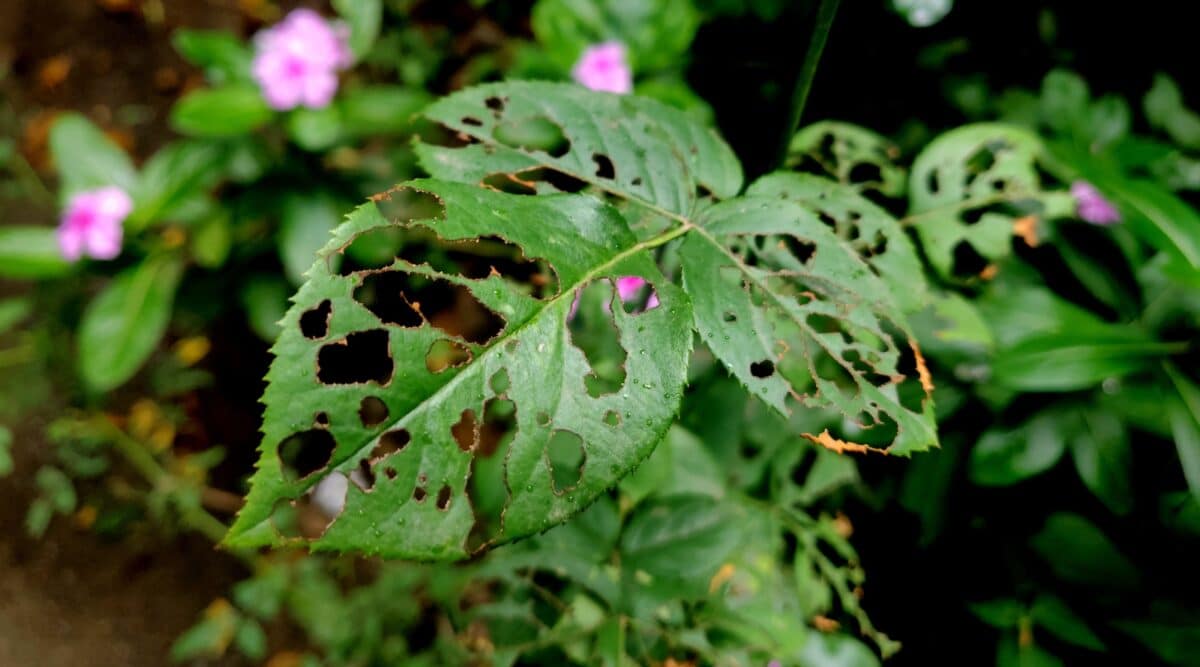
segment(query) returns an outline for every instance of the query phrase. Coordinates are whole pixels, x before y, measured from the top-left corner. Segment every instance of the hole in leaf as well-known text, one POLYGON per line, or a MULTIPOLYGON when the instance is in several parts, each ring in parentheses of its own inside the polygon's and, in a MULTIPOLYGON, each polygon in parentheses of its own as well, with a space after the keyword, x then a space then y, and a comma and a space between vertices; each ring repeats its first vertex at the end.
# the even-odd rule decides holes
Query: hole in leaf
POLYGON ((557 294, 557 280, 549 263, 538 258, 527 257, 521 247, 499 236, 491 235, 465 239, 444 240, 428 227, 417 226, 409 229, 399 257, 415 265, 426 265, 442 273, 455 275, 474 280, 498 276, 515 285, 522 286, 532 297, 541 298, 557 294))
POLYGON ((332 312, 332 305, 330 299, 325 299, 318 306, 303 313, 300 318, 300 328, 303 336, 312 340, 318 340, 328 335, 329 325, 332 312))
POLYGON ((447 510, 450 504, 451 492, 449 485, 443 485, 439 491, 436 500, 436 508, 443 511, 447 510))
POLYGON ((560 192, 573 193, 580 192, 588 186, 587 182, 565 173, 554 169, 542 167, 534 167, 512 173, 506 172, 499 172, 491 174, 484 179, 484 185, 512 194, 531 195, 547 188, 539 187, 539 183, 545 184, 560 192))
POLYGON ((460 337, 474 343, 483 343, 498 334, 504 327, 503 319, 485 306, 465 287, 445 280, 397 271, 388 271, 366 275, 361 284, 354 292, 354 298, 384 322, 405 327, 419 326, 425 320, 448 335, 460 337))
POLYGON ((324 468, 329 464, 337 442, 328 431, 323 429, 311 429, 291 435, 279 443, 277 450, 286 478, 290 480, 302 479, 324 468))
POLYGON ((387 268, 392 265, 404 244, 406 233, 404 229, 398 226, 389 225, 374 228, 356 235, 343 251, 344 258, 339 267, 339 274, 345 276, 360 271, 387 268))
POLYGON ((464 409, 460 415, 459 421, 451 426, 450 431, 460 450, 468 452, 476 447, 478 435, 478 426, 474 410, 470 409, 464 409))
POLYGON ((537 194, 536 184, 531 181, 527 181, 514 174, 505 172, 498 172, 485 177, 482 182, 484 186, 507 194, 524 195, 530 196, 537 194))
POLYGON ((582 476, 586 455, 582 438, 573 432, 562 430, 554 430, 546 446, 547 456, 549 461, 554 492, 561 494, 571 489, 578 484, 582 476))
POLYGON ((953 274, 958 277, 963 278, 977 276, 987 268, 988 262, 965 238, 955 246, 953 253, 953 274))
POLYGON ((864 162, 859 162, 850 169, 848 176, 851 183, 875 183, 882 182, 882 170, 878 165, 864 162))
POLYGON ((269 521, 278 536, 284 540, 302 538, 298 520, 298 513, 292 501, 287 499, 278 499, 272 507, 269 521))
POLYGON ((579 291, 578 308, 574 316, 568 323, 571 341, 584 355, 592 372, 584 378, 588 394, 594 398, 619 391, 626 379, 625 363, 627 358, 626 350, 620 345, 619 334, 611 310, 615 289, 609 280, 592 281, 579 291))
POLYGON ((775 372, 775 366, 774 362, 768 359, 765 359, 760 361, 752 363, 750 367, 751 374, 755 377, 761 379, 771 377, 775 372))
POLYGON ((318 427, 326 427, 330 424, 330 420, 327 412, 322 411, 318 411, 314 416, 314 425, 318 427))
POLYGON ((402 450, 408 445, 411 440, 411 435, 407 429, 398 429, 382 433, 376 445, 372 450, 368 457, 368 461, 373 464, 393 454, 402 450))
POLYGON ((612 161, 606 154, 595 153, 592 157, 597 166, 596 177, 610 180, 615 179, 615 167, 612 161))
POLYGON ((631 180, 630 184, 635 187, 640 186, 642 185, 643 179, 640 177, 636 177, 631 180))
POLYGON ((539 426, 544 427, 548 427, 551 423, 551 417, 549 413, 542 411, 544 412, 539 412, 536 416, 536 421, 539 426))
POLYGON ((615 427, 620 425, 620 414, 613 410, 608 410, 603 417, 603 421, 606 425, 615 427))
POLYGON ((424 501, 427 495, 426 490, 422 487, 418 486, 414 488, 412 499, 419 503, 424 501))
POLYGON ((939 193, 940 188, 939 173, 935 170, 930 170, 927 175, 926 180, 927 178, 926 186, 929 192, 933 194, 939 193))
POLYGON ((640 313, 652 310, 660 305, 657 294, 652 284, 638 276, 624 276, 616 279, 617 294, 623 308, 624 312, 631 314, 640 313))
POLYGON ((376 481, 376 477, 367 459, 361 459, 358 466, 351 474, 349 479, 364 492, 368 492, 373 488, 376 481))
POLYGON ((371 198, 382 217, 393 224, 427 220, 443 220, 445 216, 445 205, 435 194, 406 186, 401 186, 376 195, 371 198))
POLYGON ((782 238, 788 250, 800 263, 805 264, 809 262, 816 253, 816 244, 811 242, 805 241, 791 235, 784 235, 782 238))
POLYGON ((472 117, 468 116, 461 119, 462 124, 475 127, 480 127, 484 124, 479 119, 472 117))
POLYGON ((510 378, 507 370, 502 368, 492 375, 489 384, 494 394, 498 395, 502 395, 507 391, 510 386, 510 378))
POLYGON ((726 311, 723 315, 723 321, 727 323, 732 323, 737 321, 737 315, 730 311, 726 311))
POLYGON ((561 127, 545 116, 536 116, 514 121, 509 121, 497 124, 493 131, 493 137, 502 144, 511 148, 547 153, 553 157, 561 157, 570 151, 570 144, 563 132, 561 127))
POLYGON ((322 346, 318 354, 318 380, 325 384, 351 384, 375 382, 383 386, 390 381, 393 371, 393 362, 390 351, 390 344, 388 332, 382 328, 348 334, 346 338, 322 346))
POLYGON ((502 98, 495 96, 491 96, 485 99, 485 106, 494 112, 498 117, 503 112, 505 105, 504 101, 502 98))
POLYGON ((389 466, 384 469, 385 476, 390 480, 394 480, 397 476, 397 470, 393 467, 389 466))
POLYGON ((342 472, 334 471, 323 478, 296 503, 300 528, 307 538, 319 537, 325 530, 342 512, 345 506, 349 483, 348 479, 342 472))
POLYGON ((432 373, 440 373, 450 368, 459 367, 469 362, 472 357, 471 350, 461 343, 446 339, 442 339, 432 343, 426 355, 426 368, 432 373))
POLYGON ((373 396, 366 396, 361 400, 358 413, 360 421, 365 428, 369 428, 377 426, 385 421, 389 415, 389 411, 386 404, 380 398, 373 396))

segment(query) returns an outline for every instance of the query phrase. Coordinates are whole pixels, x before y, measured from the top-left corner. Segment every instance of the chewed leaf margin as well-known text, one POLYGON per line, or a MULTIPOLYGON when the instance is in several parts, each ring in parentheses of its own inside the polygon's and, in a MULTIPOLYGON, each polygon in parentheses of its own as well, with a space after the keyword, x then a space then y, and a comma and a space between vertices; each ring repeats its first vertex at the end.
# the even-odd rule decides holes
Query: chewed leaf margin
POLYGON ((864 445, 826 433, 804 435, 814 442, 837 451, 878 450, 907 455, 936 445, 931 378, 920 350, 890 292, 855 253, 811 211, 797 203, 774 197, 746 197, 715 205, 703 214, 699 228, 681 247, 684 286, 692 298, 696 324, 702 339, 746 389, 785 416, 795 404, 838 412, 850 424, 849 435, 868 439, 864 445))
POLYGON ((403 188, 433 197, 441 212, 388 221, 380 211, 388 196, 354 211, 319 255, 283 321, 265 395, 264 437, 249 497, 224 543, 233 546, 304 544, 314 550, 352 551, 421 559, 453 559, 543 530, 582 509, 649 455, 671 423, 681 397, 690 345, 690 303, 683 291, 667 282, 616 210, 589 196, 558 195, 537 198, 503 194, 468 185, 430 180, 410 182, 403 188), (485 278, 469 278, 398 257, 389 267, 339 271, 331 260, 362 235, 383 228, 430 228, 447 242, 494 235, 497 228, 528 257, 543 258, 556 272, 559 291, 541 300, 495 272, 485 278), (598 279, 614 284, 621 277, 640 277, 652 287, 656 307, 629 312, 615 300, 609 311, 627 356, 625 381, 618 391, 593 398, 585 389, 589 361, 572 343, 567 326, 576 292, 598 279), (397 272, 459 287, 504 322, 491 338, 475 342, 426 321, 429 304, 416 303, 401 286, 402 304, 390 310, 370 309, 355 294, 368 277, 397 272), (515 404, 514 433, 502 454, 506 497, 498 529, 479 536, 471 495, 479 425, 493 400, 515 404), (347 477, 342 510, 314 537, 285 536, 273 518, 279 509, 307 500, 318 483, 335 475, 347 477), (556 488, 547 448, 555 434, 565 432, 581 443, 584 457, 571 488, 556 488), (300 437, 328 449, 289 475, 277 450, 300 437), (322 354, 339 356, 336 377, 322 379, 322 354), (426 355, 434 349, 450 352, 453 363, 428 365, 426 355), (357 347, 377 361, 365 364, 346 351, 357 347), (608 422, 609 413, 619 414, 619 429, 608 422))
POLYGON ((520 176, 539 169, 549 169, 612 194, 649 205, 677 215, 689 216, 700 197, 709 194, 721 200, 738 194, 743 182, 742 168, 728 145, 710 128, 702 126, 684 112, 650 99, 592 91, 572 84, 518 81, 476 86, 449 96, 428 107, 424 116, 454 132, 467 144, 451 147, 418 142, 417 151, 422 166, 437 178, 483 184, 496 175, 520 176), (511 136, 531 123, 547 124, 546 133, 560 132, 559 141, 546 146, 527 145, 511 136))

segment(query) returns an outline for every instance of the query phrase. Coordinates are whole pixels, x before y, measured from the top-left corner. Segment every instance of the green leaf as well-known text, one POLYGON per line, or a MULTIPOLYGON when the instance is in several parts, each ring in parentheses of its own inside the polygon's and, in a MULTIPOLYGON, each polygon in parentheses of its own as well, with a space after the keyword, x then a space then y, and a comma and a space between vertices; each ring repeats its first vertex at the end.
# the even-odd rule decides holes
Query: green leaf
POLYGON ((995 384, 1014 390, 1059 392, 1080 390, 1096 385, 1109 378, 1118 378, 1151 365, 1156 359, 1179 349, 1177 345, 1156 342, 1132 328, 1122 329, 1115 327, 1109 332, 1072 332, 1035 334, 1010 347, 997 351, 992 366, 992 379, 995 384))
POLYGON ((731 505, 717 501, 707 496, 677 496, 642 506, 629 521, 622 534, 620 549, 622 568, 630 572, 648 574, 656 587, 665 586, 683 596, 700 597, 707 593, 710 581, 722 564, 743 540, 737 513, 731 505))
POLYGON ((1063 667, 1063 661, 1035 644, 1023 645, 1018 643, 1017 639, 1005 639, 1000 642, 997 652, 996 667, 1063 667))
POLYGON ((241 653, 252 661, 260 661, 265 658, 268 648, 268 639, 261 625, 253 619, 244 618, 240 620, 233 638, 233 643, 241 653))
POLYGON ((201 221, 194 226, 191 241, 192 255, 198 265, 205 268, 217 268, 224 264, 230 253, 233 241, 233 230, 228 211, 220 210, 213 215, 201 221))
POLYGON ((13 440, 13 436, 11 430, 4 425, 0 425, 0 478, 8 476, 13 470, 14 465, 11 453, 11 447, 13 440))
POLYGON ((1079 515, 1064 513, 1055 513, 1048 518, 1043 528, 1031 541, 1032 547, 1050 566, 1054 572, 1062 581, 1106 590, 1125 591, 1136 590, 1140 580, 1140 574, 1136 567, 1126 559, 1100 529, 1079 515))
POLYGON ((822 121, 802 128, 792 139, 789 145, 786 166, 790 168, 802 168, 814 164, 840 183, 858 189, 873 189, 888 197, 900 197, 905 193, 906 173, 894 162, 900 155, 900 150, 893 142, 874 132, 851 124, 834 121, 822 121))
MULTIPOLYGON (((699 200, 698 187, 722 199, 736 195, 742 186, 742 168, 728 146, 711 130, 697 124, 684 112, 648 99, 594 92, 575 85, 528 82, 476 86, 440 100, 425 110, 426 117, 479 143, 453 148, 420 143, 416 146, 422 167, 438 178, 478 184, 493 176, 515 175, 526 180, 536 179, 541 168, 581 180, 601 190, 671 215, 690 215, 699 200), (551 141, 542 144, 526 137, 534 128, 551 141)), ((538 182, 539 191, 556 191, 551 182, 538 182)))
POLYGON ((239 300, 246 313, 250 328, 263 340, 274 341, 282 330, 279 323, 287 312, 288 306, 289 286, 281 276, 258 274, 247 277, 239 294, 239 300))
POLYGON ((1088 110, 1090 95, 1087 84, 1078 74, 1065 70, 1057 69, 1048 73, 1043 81, 1040 102, 1040 114, 1043 122, 1056 132, 1068 135, 1082 130, 1088 127, 1088 110))
POLYGON ((336 199, 325 193, 317 191, 310 193, 296 193, 290 195, 283 201, 280 232, 278 237, 279 253, 287 276, 295 285, 304 282, 304 274, 312 264, 319 250, 328 242, 331 233, 342 218, 343 208, 336 199))
MULTIPOLYGON (((746 197, 717 204, 703 212, 697 230, 686 239, 680 251, 684 286, 693 302, 697 328, 703 340, 746 389, 785 416, 791 412, 789 399, 803 406, 835 410, 861 425, 863 435, 894 454, 907 454, 936 445, 930 384, 916 343, 907 335, 903 315, 893 303, 891 293, 848 244, 839 239, 811 210, 777 197, 746 197), (901 370, 902 358, 913 359, 909 377, 901 370)), ((827 433, 805 436, 830 448, 844 447, 827 433)))
POLYGON ((619 41, 627 47, 634 72, 679 66, 681 60, 688 50, 700 22, 700 16, 690 0, 539 0, 532 10, 531 25, 536 38, 564 74, 569 72, 587 47, 606 41, 619 41))
POLYGON ((1193 273, 1200 272, 1200 216, 1191 206, 1162 186, 1152 181, 1130 179, 1104 164, 1088 152, 1060 144, 1053 144, 1051 148, 1056 175, 1064 179, 1084 178, 1116 203, 1124 216, 1126 225, 1142 240, 1187 266, 1193 273))
POLYGON ((961 127, 942 134, 927 146, 916 158, 909 181, 909 213, 906 221, 916 229, 921 245, 934 269, 945 278, 967 278, 980 268, 965 259, 963 254, 987 262, 998 261, 1009 254, 1014 220, 1022 214, 1036 214, 1041 206, 1036 202, 1042 191, 1034 162, 1043 148, 1037 137, 1019 128, 995 124, 978 124, 961 127), (1019 202, 1026 205, 1032 202, 1032 210, 1009 210, 1019 202))
POLYGON ((1036 624, 1064 641, 1096 651, 1105 651, 1105 645, 1097 635, 1061 599, 1048 595, 1039 595, 1035 600, 1030 610, 1030 615, 1036 624))
POLYGON ((133 193, 137 180, 137 173, 128 155, 86 118, 76 113, 66 113, 58 118, 51 129, 49 142, 51 155, 60 177, 60 202, 64 202, 77 192, 107 186, 116 186, 128 193, 133 193))
POLYGON ((1196 656, 1200 654, 1200 627, 1194 622, 1173 623, 1157 621, 1133 620, 1120 620, 1113 622, 1113 626, 1137 640, 1167 663, 1181 667, 1194 665, 1196 656))
POLYGON ((183 134, 200 137, 234 137, 246 134, 268 123, 275 114, 267 105, 256 87, 243 85, 231 85, 221 87, 195 90, 181 98, 172 109, 170 119, 172 127, 183 134))
POLYGON ((1200 389, 1173 366, 1167 365, 1167 372, 1178 392, 1180 400, 1169 404, 1168 415, 1178 454, 1189 489, 1195 499, 1200 502, 1200 389))
POLYGON ((428 93, 422 90, 397 86, 375 85, 351 89, 341 94, 338 100, 341 118, 342 131, 349 137, 376 136, 383 134, 402 132, 411 128, 417 114, 429 104, 432 98, 428 93))
POLYGON ((1083 409, 1079 413, 1080 429, 1070 441, 1071 454, 1080 477, 1092 493, 1112 511, 1117 514, 1126 514, 1132 509, 1133 494, 1129 477, 1132 466, 1132 456, 1128 435, 1120 419, 1107 411, 1083 409))
POLYGON ((1054 466, 1060 459, 1065 449, 1067 437, 1078 429, 1075 421, 1069 421, 1070 415, 1060 410, 1046 410, 1018 428, 1011 430, 988 430, 971 451, 969 462, 970 477, 974 483, 984 486, 1006 486, 1014 484, 1041 473, 1054 466), (1068 428, 1072 429, 1067 433, 1062 432, 1068 428))
POLYGON ((192 64, 203 69, 207 78, 212 82, 218 84, 249 80, 251 72, 252 54, 244 42, 229 32, 214 30, 194 30, 182 29, 176 31, 172 37, 172 43, 183 58, 192 64))
POLYGON ((1015 628, 1026 613, 1025 607, 1015 599, 1001 598, 982 602, 968 604, 969 610, 981 620, 995 628, 1002 629, 1015 628))
POLYGON ((908 236, 895 218, 851 187, 808 174, 777 172, 763 177, 753 183, 746 191, 748 196, 778 197, 799 203, 819 216, 845 244, 851 247, 883 281, 895 302, 908 314, 927 306, 928 298, 922 265, 908 236))
MULTIPOLYGON (((586 507, 651 452, 677 413, 691 344, 689 300, 665 279, 617 211, 595 199, 583 196, 522 197, 449 182, 416 181, 354 211, 319 254, 284 321, 268 380, 261 455, 247 503, 225 540, 231 547, 286 543, 270 521, 277 504, 299 498, 328 474, 348 474, 364 465, 375 480, 369 493, 349 483, 343 510, 309 546, 315 550, 356 550, 398 557, 455 560, 484 547, 542 531, 586 507), (615 390, 594 392, 586 378, 595 370, 573 340, 567 322, 576 291, 592 283, 606 295, 617 345, 626 353, 625 377, 615 390), (508 492, 500 524, 477 543, 466 541, 476 520, 468 490, 474 458, 502 455, 508 492), (341 275, 330 263, 348 245, 375 232, 396 230, 423 241, 405 246, 405 252, 429 252, 426 260, 408 253, 383 267, 341 275), (636 275, 650 281, 662 305, 640 313, 628 313, 614 298, 607 279, 636 275), (488 421, 506 403, 514 420, 504 453, 474 451, 471 424, 488 421), (500 272, 516 264, 543 276, 543 289, 500 272), (476 325, 467 329, 438 315, 455 303, 476 325), (302 457, 288 456, 297 445, 302 457)), ((581 306, 579 318, 595 315, 581 306)))
POLYGON ((63 259, 58 244, 54 228, 16 225, 0 227, 0 277, 21 279, 45 279, 63 276, 71 272, 72 264, 63 259))
POLYGON ((349 45, 356 61, 360 60, 366 55, 373 45, 379 34, 383 18, 383 0, 332 0, 333 7, 346 22, 350 29, 349 45))
POLYGON ((168 219, 179 211, 188 201, 205 194, 214 186, 224 173, 228 152, 223 146, 206 141, 179 141, 162 148, 149 159, 144 166, 133 198, 137 203, 126 225, 135 231, 151 223, 168 219))
POLYGON ((88 305, 79 328, 77 359, 79 372, 86 386, 94 392, 103 392, 116 388, 132 377, 154 350, 165 332, 170 319, 173 299, 183 268, 177 259, 164 257, 148 260, 120 274, 88 305))
POLYGON ((1185 106, 1182 93, 1176 83, 1167 75, 1160 73, 1155 76, 1152 88, 1145 97, 1143 106, 1147 119, 1152 127, 1164 131, 1176 143, 1185 148, 1200 148, 1200 115, 1185 106))
POLYGON ((289 113, 287 120, 288 135, 298 146, 309 151, 321 151, 334 145, 342 135, 342 128, 340 108, 336 105, 331 105, 321 109, 299 108, 289 113))

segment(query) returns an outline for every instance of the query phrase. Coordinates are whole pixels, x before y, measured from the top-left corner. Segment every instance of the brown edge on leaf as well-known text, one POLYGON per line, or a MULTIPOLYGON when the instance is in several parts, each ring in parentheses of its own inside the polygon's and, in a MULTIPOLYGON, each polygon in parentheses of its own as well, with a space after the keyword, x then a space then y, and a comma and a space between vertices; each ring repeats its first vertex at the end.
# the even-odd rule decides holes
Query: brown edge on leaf
POLYGON ((914 354, 916 368, 921 385, 925 391, 927 396, 931 396, 935 388, 931 375, 919 346, 915 340, 910 340, 910 346, 914 354))
POLYGON ((814 436, 811 434, 802 434, 802 437, 816 444, 839 454, 843 454, 847 452, 865 454, 872 452, 887 454, 887 450, 877 448, 862 444, 840 440, 831 435, 828 429, 824 429, 819 435, 814 436))
POLYGON ((1039 244, 1039 238, 1037 232, 1037 226, 1038 218, 1034 215, 1028 215, 1013 220, 1013 233, 1024 241, 1030 248, 1036 248, 1039 244))

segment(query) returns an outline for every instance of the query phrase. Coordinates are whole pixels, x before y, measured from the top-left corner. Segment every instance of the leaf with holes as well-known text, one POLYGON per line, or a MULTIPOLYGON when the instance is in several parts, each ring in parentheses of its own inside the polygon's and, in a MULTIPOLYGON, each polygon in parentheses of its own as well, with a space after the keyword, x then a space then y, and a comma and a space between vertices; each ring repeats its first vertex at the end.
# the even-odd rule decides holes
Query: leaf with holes
POLYGON ((425 116, 454 132, 467 144, 454 147, 417 144, 421 165, 437 178, 488 185, 502 189, 523 188, 539 192, 576 191, 588 185, 675 216, 689 216, 705 191, 719 198, 734 197, 742 187, 742 169, 729 147, 710 129, 700 125, 684 112, 644 98, 591 91, 575 85, 535 82, 514 82, 477 86, 442 99, 428 108, 425 116))
POLYGON ((1036 136, 1018 128, 995 124, 978 124, 961 127, 941 135, 928 145, 915 160, 909 184, 910 206, 908 220, 915 228, 931 264, 943 277, 961 279, 973 277, 1009 253, 1015 222, 1022 217, 1042 213, 1046 206, 1039 200, 1043 195, 1035 162, 1043 146, 1036 136))
POLYGON ((857 192, 853 187, 808 174, 787 172, 777 172, 760 178, 748 188, 747 195, 782 198, 797 202, 811 210, 860 256, 884 282, 896 303, 907 313, 918 311, 927 305, 928 298, 922 265, 912 243, 898 221, 886 211, 857 192))
POLYGON ((582 509, 644 459, 665 434, 679 406, 691 344, 691 308, 682 291, 665 280, 618 211, 594 198, 572 195, 521 197, 469 185, 431 180, 411 182, 354 211, 319 254, 283 323, 265 393, 264 436, 249 498, 225 541, 233 547, 306 542, 315 550, 354 550, 394 557, 452 559, 553 526, 582 509), (575 336, 584 321, 605 317, 610 338, 598 347, 575 336), (356 244, 378 245, 386 241, 399 251, 370 265, 354 259, 373 255, 347 251, 356 244), (619 351, 623 364, 605 364, 593 350, 619 351), (482 485, 489 498, 476 497, 482 485))
MULTIPOLYGON (((746 388, 782 414, 790 413, 791 403, 837 411, 852 423, 847 435, 893 453, 907 454, 936 445, 930 377, 915 341, 908 334, 903 316, 887 287, 849 245, 843 242, 814 212, 797 203, 775 197, 745 197, 714 205, 703 213, 694 232, 682 244, 683 286, 692 298, 696 324, 702 339, 746 388)), ((865 445, 844 441, 827 432, 805 436, 833 450, 864 451, 865 445)))
POLYGON ((863 189, 873 189, 888 197, 901 197, 905 191, 905 171, 894 162, 900 157, 900 149, 893 142, 874 132, 851 124, 834 121, 823 121, 801 128, 790 142, 785 165, 790 168, 814 167, 827 173, 841 183, 863 189))

